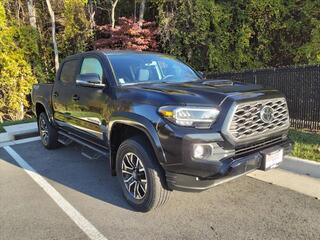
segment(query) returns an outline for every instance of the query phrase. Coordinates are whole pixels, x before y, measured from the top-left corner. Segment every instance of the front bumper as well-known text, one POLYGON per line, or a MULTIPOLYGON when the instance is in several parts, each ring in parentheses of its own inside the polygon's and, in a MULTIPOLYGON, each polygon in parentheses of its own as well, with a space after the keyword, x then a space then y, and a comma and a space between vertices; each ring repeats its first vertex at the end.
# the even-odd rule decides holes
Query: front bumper
MULTIPOLYGON (((238 177, 249 173, 250 172, 261 168, 261 166, 263 159, 263 155, 260 149, 259 151, 252 153, 248 155, 235 158, 224 159, 222 163, 217 172, 210 176, 206 177, 200 177, 166 171, 166 176, 168 187, 173 190, 188 191, 202 191, 231 180, 238 177)), ((290 140, 286 140, 281 143, 276 145, 284 149, 284 154, 288 154, 291 150, 292 146, 292 142, 290 140)))

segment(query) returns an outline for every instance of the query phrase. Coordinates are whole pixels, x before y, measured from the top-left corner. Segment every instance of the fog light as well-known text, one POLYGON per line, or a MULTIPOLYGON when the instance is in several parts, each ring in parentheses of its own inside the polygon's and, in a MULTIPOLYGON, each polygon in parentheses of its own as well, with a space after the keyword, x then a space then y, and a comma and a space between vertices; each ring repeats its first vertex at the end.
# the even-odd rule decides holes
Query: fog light
POLYGON ((210 145, 206 144, 194 144, 193 147, 193 157, 196 159, 202 159, 206 158, 210 156, 212 152, 212 147, 210 145))

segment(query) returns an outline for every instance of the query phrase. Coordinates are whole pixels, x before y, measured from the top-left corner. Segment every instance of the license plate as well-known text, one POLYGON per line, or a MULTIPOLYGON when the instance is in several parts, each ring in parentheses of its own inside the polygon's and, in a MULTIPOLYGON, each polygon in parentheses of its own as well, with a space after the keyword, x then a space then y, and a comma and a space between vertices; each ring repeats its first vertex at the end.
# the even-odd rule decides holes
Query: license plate
POLYGON ((283 149, 281 148, 278 149, 273 151, 267 152, 266 153, 265 151, 264 158, 263 165, 264 163, 263 169, 266 170, 277 167, 283 160, 283 149))

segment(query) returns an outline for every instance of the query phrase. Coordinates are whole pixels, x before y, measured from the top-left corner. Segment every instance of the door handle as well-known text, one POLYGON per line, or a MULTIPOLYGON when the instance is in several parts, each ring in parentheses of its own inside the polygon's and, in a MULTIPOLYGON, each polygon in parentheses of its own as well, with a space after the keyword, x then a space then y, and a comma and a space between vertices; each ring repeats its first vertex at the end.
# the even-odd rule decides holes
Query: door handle
POLYGON ((56 90, 53 94, 54 97, 58 97, 59 95, 57 91, 56 90))
POLYGON ((79 96, 75 94, 75 96, 74 94, 72 98, 73 100, 74 101, 79 101, 80 97, 79 96))

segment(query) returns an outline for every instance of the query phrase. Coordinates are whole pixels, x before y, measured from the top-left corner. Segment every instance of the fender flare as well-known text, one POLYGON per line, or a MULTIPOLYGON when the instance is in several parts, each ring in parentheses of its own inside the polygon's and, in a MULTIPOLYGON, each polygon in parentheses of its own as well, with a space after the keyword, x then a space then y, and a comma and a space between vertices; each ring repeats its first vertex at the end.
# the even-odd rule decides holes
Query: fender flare
POLYGON ((50 123, 55 124, 53 116, 53 113, 51 109, 48 101, 44 99, 37 99, 34 105, 34 113, 36 116, 36 107, 38 104, 42 105, 47 115, 50 122, 50 123))
MULTIPOLYGON (((112 129, 114 125, 119 123, 122 124, 132 127, 136 128, 144 133, 147 137, 151 144, 155 154, 160 164, 166 163, 166 158, 158 135, 154 125, 153 125, 151 121, 144 117, 140 115, 134 113, 122 112, 118 112, 113 114, 108 124, 108 142, 109 150, 111 145, 110 142, 112 133, 112 129)), ((113 166, 111 153, 112 152, 110 149, 109 153, 110 161, 111 170, 113 166)))

